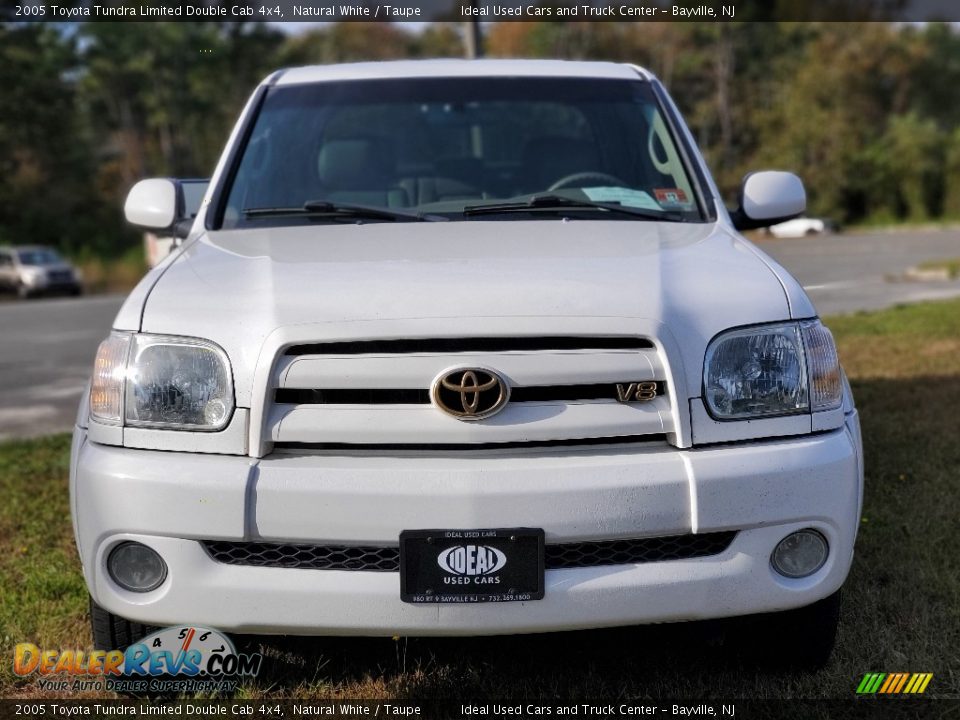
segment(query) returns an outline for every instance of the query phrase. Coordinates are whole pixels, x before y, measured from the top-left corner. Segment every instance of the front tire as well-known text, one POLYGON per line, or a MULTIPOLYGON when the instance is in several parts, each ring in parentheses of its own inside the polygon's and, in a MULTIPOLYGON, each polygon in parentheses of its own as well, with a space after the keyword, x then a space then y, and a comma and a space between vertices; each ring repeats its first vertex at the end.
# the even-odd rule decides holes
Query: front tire
POLYGON ((140 640, 154 630, 151 626, 127 620, 111 613, 97 604, 91 597, 90 602, 90 616, 93 644, 96 650, 123 650, 140 640))
POLYGON ((747 651, 749 655, 766 665, 784 666, 810 670, 820 669, 828 663, 834 648, 840 619, 841 594, 839 590, 829 596, 808 606, 792 610, 744 618, 747 623, 746 633, 747 651))

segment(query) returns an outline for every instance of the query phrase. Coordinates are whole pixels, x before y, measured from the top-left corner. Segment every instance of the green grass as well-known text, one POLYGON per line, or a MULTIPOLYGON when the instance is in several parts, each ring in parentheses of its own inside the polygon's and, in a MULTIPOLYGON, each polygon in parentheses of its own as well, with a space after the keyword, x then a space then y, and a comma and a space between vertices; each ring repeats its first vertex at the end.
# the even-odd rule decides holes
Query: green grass
POLYGON ((0 444, 0 596, 0 634, 6 659, 0 662, 0 697, 10 694, 12 681, 12 651, 15 643, 28 641, 51 647, 86 647, 89 643, 85 613, 86 591, 79 569, 70 521, 66 479, 69 465, 69 436, 60 435, 48 438, 0 444))
MULTIPOLYGON (((867 466, 867 491, 856 559, 846 587, 839 645, 828 668, 812 674, 762 668, 731 656, 721 633, 739 627, 729 623, 694 624, 522 637, 467 639, 289 639, 266 642, 248 639, 268 656, 265 673, 240 691, 243 697, 378 698, 610 698, 851 698, 858 679, 867 671, 921 671, 934 673, 927 695, 960 698, 960 554, 956 550, 960 478, 960 300, 830 319, 861 411, 867 466)), ((0 660, 0 696, 37 697, 33 682, 13 677, 10 660, 13 643, 29 640, 50 647, 87 647, 86 594, 72 545, 66 482, 69 438, 58 437, 0 445, 0 624, 7 661, 0 660)))

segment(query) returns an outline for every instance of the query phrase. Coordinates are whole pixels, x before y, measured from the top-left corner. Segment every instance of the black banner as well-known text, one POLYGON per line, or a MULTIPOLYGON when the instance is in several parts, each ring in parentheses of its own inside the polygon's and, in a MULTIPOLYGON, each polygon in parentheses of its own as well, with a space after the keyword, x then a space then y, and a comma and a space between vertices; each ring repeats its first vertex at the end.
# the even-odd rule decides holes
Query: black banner
POLYGON ((525 718, 675 718, 800 719, 806 720, 829 719, 858 720, 862 718, 915 718, 921 720, 960 717, 960 700, 935 700, 922 698, 827 700, 626 700, 620 698, 603 700, 571 700, 559 702, 551 700, 307 700, 184 700, 172 701, 150 700, 0 700, 0 720, 71 718, 194 718, 243 718, 247 720, 317 720, 323 718, 424 718, 432 720, 495 720, 525 718))
POLYGON ((801 21, 892 21, 909 22, 932 21, 960 21, 960 3, 955 0, 530 0, 397 0, 389 3, 378 0, 173 0, 66 0, 57 3, 44 0, 5 0, 0 6, 0 19, 16 22, 185 21, 214 20, 225 22, 261 21, 280 22, 386 21, 407 22, 476 20, 481 22, 512 21, 665 22, 801 21))

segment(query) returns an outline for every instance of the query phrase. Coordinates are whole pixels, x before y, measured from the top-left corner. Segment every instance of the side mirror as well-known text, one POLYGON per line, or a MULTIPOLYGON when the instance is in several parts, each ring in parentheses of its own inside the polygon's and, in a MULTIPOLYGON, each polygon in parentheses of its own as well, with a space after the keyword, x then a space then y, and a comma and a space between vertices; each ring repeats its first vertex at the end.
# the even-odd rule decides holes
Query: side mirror
POLYGON ((764 171, 748 174, 743 180, 739 196, 739 206, 731 215, 736 230, 744 230, 767 227, 800 215, 806 210, 806 194, 802 181, 795 174, 781 171, 764 171))
POLYGON ((177 219, 177 189, 173 180, 162 178, 154 178, 140 181, 133 186, 127 196, 124 207, 125 216, 128 222, 136 226, 156 230, 168 230, 177 219))
POLYGON ((207 189, 209 181, 204 179, 178 180, 163 178, 154 178, 141 181, 134 185, 128 194, 124 208, 126 220, 136 226, 157 231, 164 231, 178 238, 184 238, 188 235, 207 189))

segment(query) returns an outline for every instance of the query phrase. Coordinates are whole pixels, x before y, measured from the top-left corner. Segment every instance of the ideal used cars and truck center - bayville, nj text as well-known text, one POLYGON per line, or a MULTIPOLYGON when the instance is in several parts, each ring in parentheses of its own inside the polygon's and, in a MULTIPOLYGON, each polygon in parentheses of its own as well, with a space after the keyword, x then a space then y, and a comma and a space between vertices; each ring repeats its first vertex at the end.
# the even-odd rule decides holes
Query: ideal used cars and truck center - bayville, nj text
POLYGON ((283 69, 264 79, 245 106, 195 213, 186 209, 185 183, 165 178, 142 180, 129 193, 124 211, 130 223, 178 237, 177 248, 130 293, 97 353, 93 377, 77 418, 71 458, 71 507, 98 649, 136 643, 153 626, 192 624, 248 634, 337 635, 488 635, 555 631, 764 614, 761 641, 792 660, 822 665, 834 646, 841 588, 850 570, 862 501, 863 467, 858 415, 829 330, 796 280, 739 233, 802 214, 807 200, 799 177, 774 169, 745 176, 735 211, 728 211, 683 119, 656 76, 625 64, 551 61, 402 61, 283 69))

